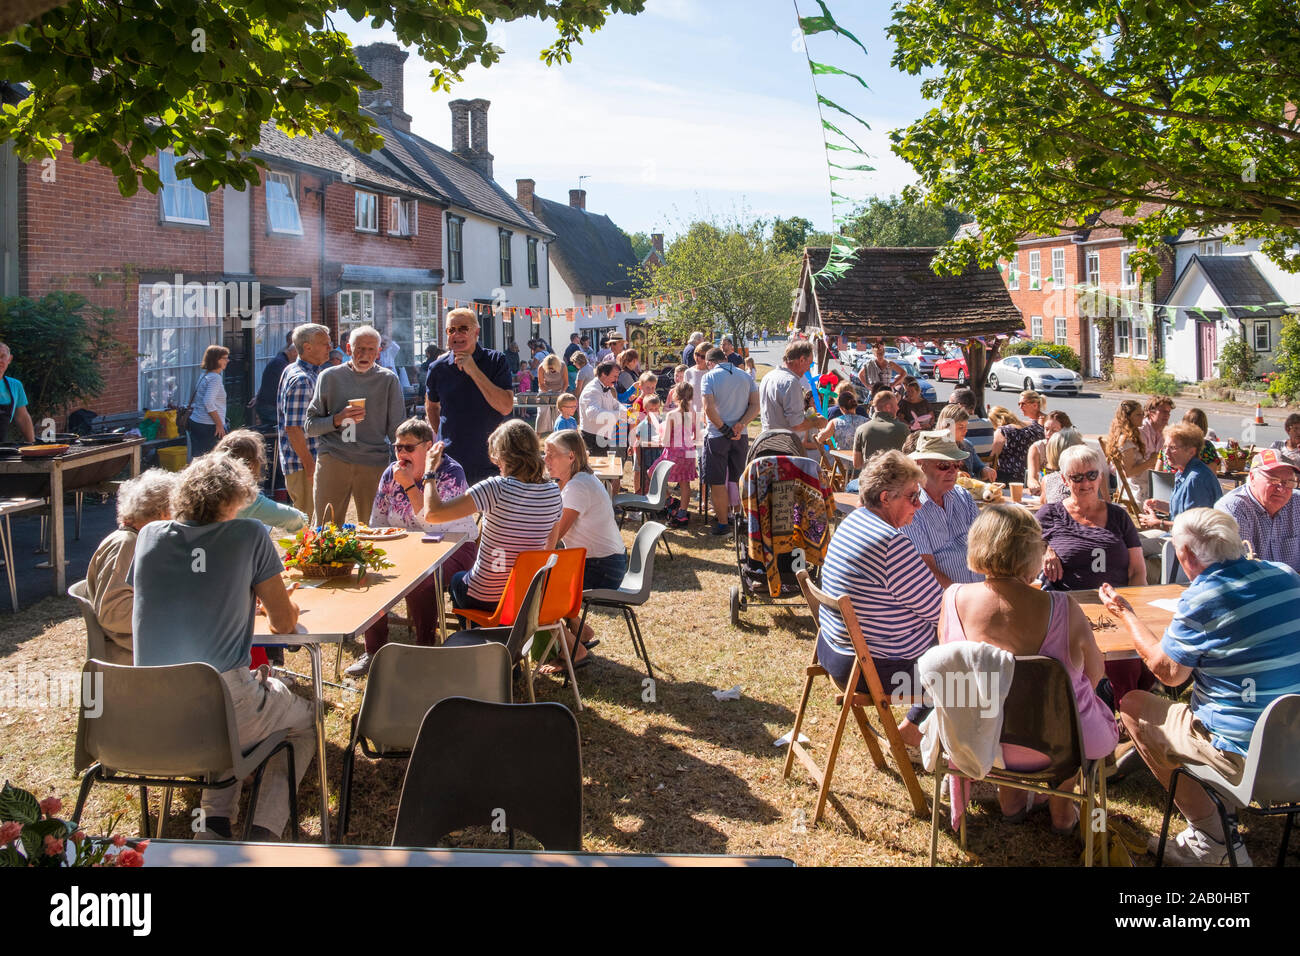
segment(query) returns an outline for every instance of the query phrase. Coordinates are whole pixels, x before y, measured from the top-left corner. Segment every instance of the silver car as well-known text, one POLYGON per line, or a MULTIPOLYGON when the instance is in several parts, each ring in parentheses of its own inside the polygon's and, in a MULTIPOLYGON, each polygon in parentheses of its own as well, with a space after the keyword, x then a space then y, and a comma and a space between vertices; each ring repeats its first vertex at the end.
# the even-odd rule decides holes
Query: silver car
POLYGON ((1082 376, 1066 368, 1054 359, 1041 355, 1014 355, 1001 359, 990 368, 987 380, 988 387, 998 392, 1007 386, 1013 390, 1032 389, 1044 394, 1063 393, 1077 395, 1082 389, 1082 376))

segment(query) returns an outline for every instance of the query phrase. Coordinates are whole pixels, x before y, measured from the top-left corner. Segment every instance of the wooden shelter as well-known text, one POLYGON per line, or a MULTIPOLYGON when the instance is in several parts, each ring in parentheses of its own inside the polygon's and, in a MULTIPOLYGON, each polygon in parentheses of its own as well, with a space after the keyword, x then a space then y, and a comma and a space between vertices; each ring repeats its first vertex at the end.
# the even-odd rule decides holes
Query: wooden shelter
POLYGON ((792 319, 792 330, 814 337, 822 331, 832 343, 841 335, 851 342, 881 339, 960 343, 967 362, 969 378, 979 407, 983 407, 983 387, 987 369, 997 358, 1003 343, 1010 334, 1024 334, 1024 322, 997 269, 972 267, 960 275, 936 275, 930 264, 937 251, 934 247, 867 247, 856 250, 854 263, 842 277, 814 277, 829 259, 828 247, 808 247, 805 252, 792 319))

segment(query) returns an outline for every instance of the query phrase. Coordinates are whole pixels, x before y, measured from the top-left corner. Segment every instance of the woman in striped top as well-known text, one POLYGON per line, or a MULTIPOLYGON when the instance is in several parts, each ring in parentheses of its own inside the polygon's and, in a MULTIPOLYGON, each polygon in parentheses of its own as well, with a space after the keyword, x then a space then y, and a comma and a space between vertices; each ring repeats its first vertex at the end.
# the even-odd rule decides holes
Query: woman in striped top
POLYGON ((218 442, 226 434, 226 393, 221 375, 229 361, 229 349, 218 345, 209 345, 205 351, 202 362, 203 374, 197 383, 191 406, 191 414, 187 427, 190 438, 191 458, 196 458, 213 450, 218 442))
MULTIPOLYGON (((911 522, 921 502, 922 470, 899 451, 893 450, 873 456, 859 478, 861 507, 849 514, 833 534, 822 573, 822 588, 832 594, 849 596, 884 690, 910 696, 920 685, 915 681, 914 664, 921 654, 934 643, 944 593, 908 538, 898 530, 911 522)), ((828 608, 821 611, 818 660, 841 689, 845 688, 854 660, 854 650, 840 613, 828 608)), ((914 706, 899 729, 906 744, 918 746, 921 738, 917 725, 928 710, 914 706)), ((858 692, 866 692, 865 682, 859 680, 858 692)))
POLYGON ((488 438, 489 457, 502 473, 474 484, 466 493, 443 503, 433 477, 442 461, 444 442, 438 442, 429 450, 426 461, 426 497, 423 521, 436 525, 482 512, 478 552, 472 569, 453 574, 449 586, 453 607, 495 611, 519 552, 552 548, 555 542, 554 529, 563 509, 560 488, 546 477, 540 441, 532 427, 520 419, 510 419, 498 426, 488 438))

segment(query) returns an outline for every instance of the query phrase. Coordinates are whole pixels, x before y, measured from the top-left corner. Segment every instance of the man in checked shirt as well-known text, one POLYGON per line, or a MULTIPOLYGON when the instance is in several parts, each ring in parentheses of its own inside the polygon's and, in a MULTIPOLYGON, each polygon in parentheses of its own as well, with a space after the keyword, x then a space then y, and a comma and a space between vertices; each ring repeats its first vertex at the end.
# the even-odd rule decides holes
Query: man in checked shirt
POLYGON ((314 523, 313 481, 316 463, 316 440, 306 434, 307 412, 319 373, 330 365, 331 340, 328 327, 309 323, 297 327, 293 332, 293 342, 298 351, 299 358, 286 368, 280 380, 277 403, 278 446, 286 487, 295 507, 307 514, 314 523))

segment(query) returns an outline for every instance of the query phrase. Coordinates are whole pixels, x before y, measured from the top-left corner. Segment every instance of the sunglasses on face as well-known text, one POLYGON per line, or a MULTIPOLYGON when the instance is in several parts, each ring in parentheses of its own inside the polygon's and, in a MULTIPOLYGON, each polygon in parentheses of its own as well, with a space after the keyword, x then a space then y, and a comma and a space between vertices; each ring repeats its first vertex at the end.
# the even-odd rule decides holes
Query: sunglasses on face
POLYGON ((469 325, 459 325, 455 326, 446 326, 446 333, 449 335, 462 334, 470 332, 473 327, 469 325))
POLYGON ((397 452, 412 453, 417 451, 424 442, 419 442, 417 443, 394 443, 393 447, 397 452))
POLYGON ((937 471, 943 473, 953 472, 958 470, 959 466, 958 462, 932 462, 932 468, 937 471))
POLYGON ((1097 470, 1091 470, 1086 472, 1071 474, 1066 476, 1069 481, 1076 484, 1087 481, 1096 481, 1101 473, 1097 470))

